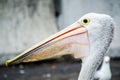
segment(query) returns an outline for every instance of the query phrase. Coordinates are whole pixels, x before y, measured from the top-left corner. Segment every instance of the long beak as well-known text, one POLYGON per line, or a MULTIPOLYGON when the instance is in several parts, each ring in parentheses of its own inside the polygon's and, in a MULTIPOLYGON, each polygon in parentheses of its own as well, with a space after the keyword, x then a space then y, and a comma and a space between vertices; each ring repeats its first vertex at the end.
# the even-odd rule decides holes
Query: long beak
POLYGON ((88 50, 88 46, 89 44, 87 32, 86 28, 82 26, 77 22, 76 22, 62 30, 54 35, 50 37, 45 40, 44 40, 38 44, 27 50, 22 53, 14 58, 10 60, 7 60, 5 63, 6 66, 10 64, 22 62, 29 62, 41 60, 48 59, 54 57, 68 54, 72 54, 76 57, 82 57, 88 54, 87 52, 88 50), (81 56, 81 55, 83 52, 83 50, 84 52, 85 50, 84 55, 81 56), (80 52, 81 54, 77 54, 80 52), (80 48, 82 49, 79 49, 80 48))

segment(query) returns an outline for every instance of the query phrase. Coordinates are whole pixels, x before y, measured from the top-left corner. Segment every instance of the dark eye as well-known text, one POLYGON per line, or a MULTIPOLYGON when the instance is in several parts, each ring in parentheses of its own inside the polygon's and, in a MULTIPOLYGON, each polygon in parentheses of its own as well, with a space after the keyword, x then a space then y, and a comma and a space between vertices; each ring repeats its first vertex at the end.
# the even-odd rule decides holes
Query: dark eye
POLYGON ((83 25, 86 25, 90 23, 90 19, 84 18, 86 19, 82 19, 82 21, 81 21, 83 25))

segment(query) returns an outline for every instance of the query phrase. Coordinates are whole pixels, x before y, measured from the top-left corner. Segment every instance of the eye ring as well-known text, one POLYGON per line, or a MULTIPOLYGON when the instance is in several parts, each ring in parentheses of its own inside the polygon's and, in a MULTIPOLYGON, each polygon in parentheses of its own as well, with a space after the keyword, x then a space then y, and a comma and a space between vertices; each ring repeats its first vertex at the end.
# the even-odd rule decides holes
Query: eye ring
POLYGON ((90 23, 90 19, 86 18, 85 18, 81 20, 81 23, 84 25, 88 25, 90 23))

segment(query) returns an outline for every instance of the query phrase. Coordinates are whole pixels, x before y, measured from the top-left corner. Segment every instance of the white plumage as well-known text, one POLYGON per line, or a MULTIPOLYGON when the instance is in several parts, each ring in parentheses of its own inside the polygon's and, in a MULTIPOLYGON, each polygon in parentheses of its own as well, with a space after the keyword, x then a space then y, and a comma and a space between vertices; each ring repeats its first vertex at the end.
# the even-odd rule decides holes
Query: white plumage
POLYGON ((104 80, 111 80, 112 75, 110 67, 110 57, 109 56, 105 56, 101 67, 100 70, 97 71, 95 75, 95 79, 104 80))
POLYGON ((87 25, 84 25, 84 27, 86 27, 88 31, 88 33, 90 44, 90 55, 89 53, 88 57, 83 58, 82 61, 82 67, 79 75, 78 80, 92 80, 94 76, 95 72, 101 63, 108 49, 113 38, 114 30, 114 24, 113 20, 109 15, 101 14, 91 13, 89 13, 85 15, 78 21, 82 21, 80 20, 84 18, 88 18, 92 21, 87 25))

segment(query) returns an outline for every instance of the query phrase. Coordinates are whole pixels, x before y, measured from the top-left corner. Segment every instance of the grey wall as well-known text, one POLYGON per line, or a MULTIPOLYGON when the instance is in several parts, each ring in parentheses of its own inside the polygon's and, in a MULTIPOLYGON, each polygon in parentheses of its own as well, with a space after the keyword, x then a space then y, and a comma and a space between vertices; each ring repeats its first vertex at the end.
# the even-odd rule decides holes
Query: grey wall
POLYGON ((58 19, 58 25, 60 29, 61 29, 71 24, 77 20, 83 15, 90 12, 103 13, 111 15, 114 19, 116 23, 115 35, 114 40, 112 44, 109 52, 111 54, 107 54, 113 57, 120 57, 120 23, 119 25, 120 21, 120 0, 60 0, 62 1, 61 4, 61 13, 58 19))
POLYGON ((54 10, 53 1, 51 0, 0 0, 0 63, 4 62, 5 60, 15 56, 16 55, 21 52, 32 46, 37 43, 49 36, 57 32, 55 20, 54 14, 54 10))

